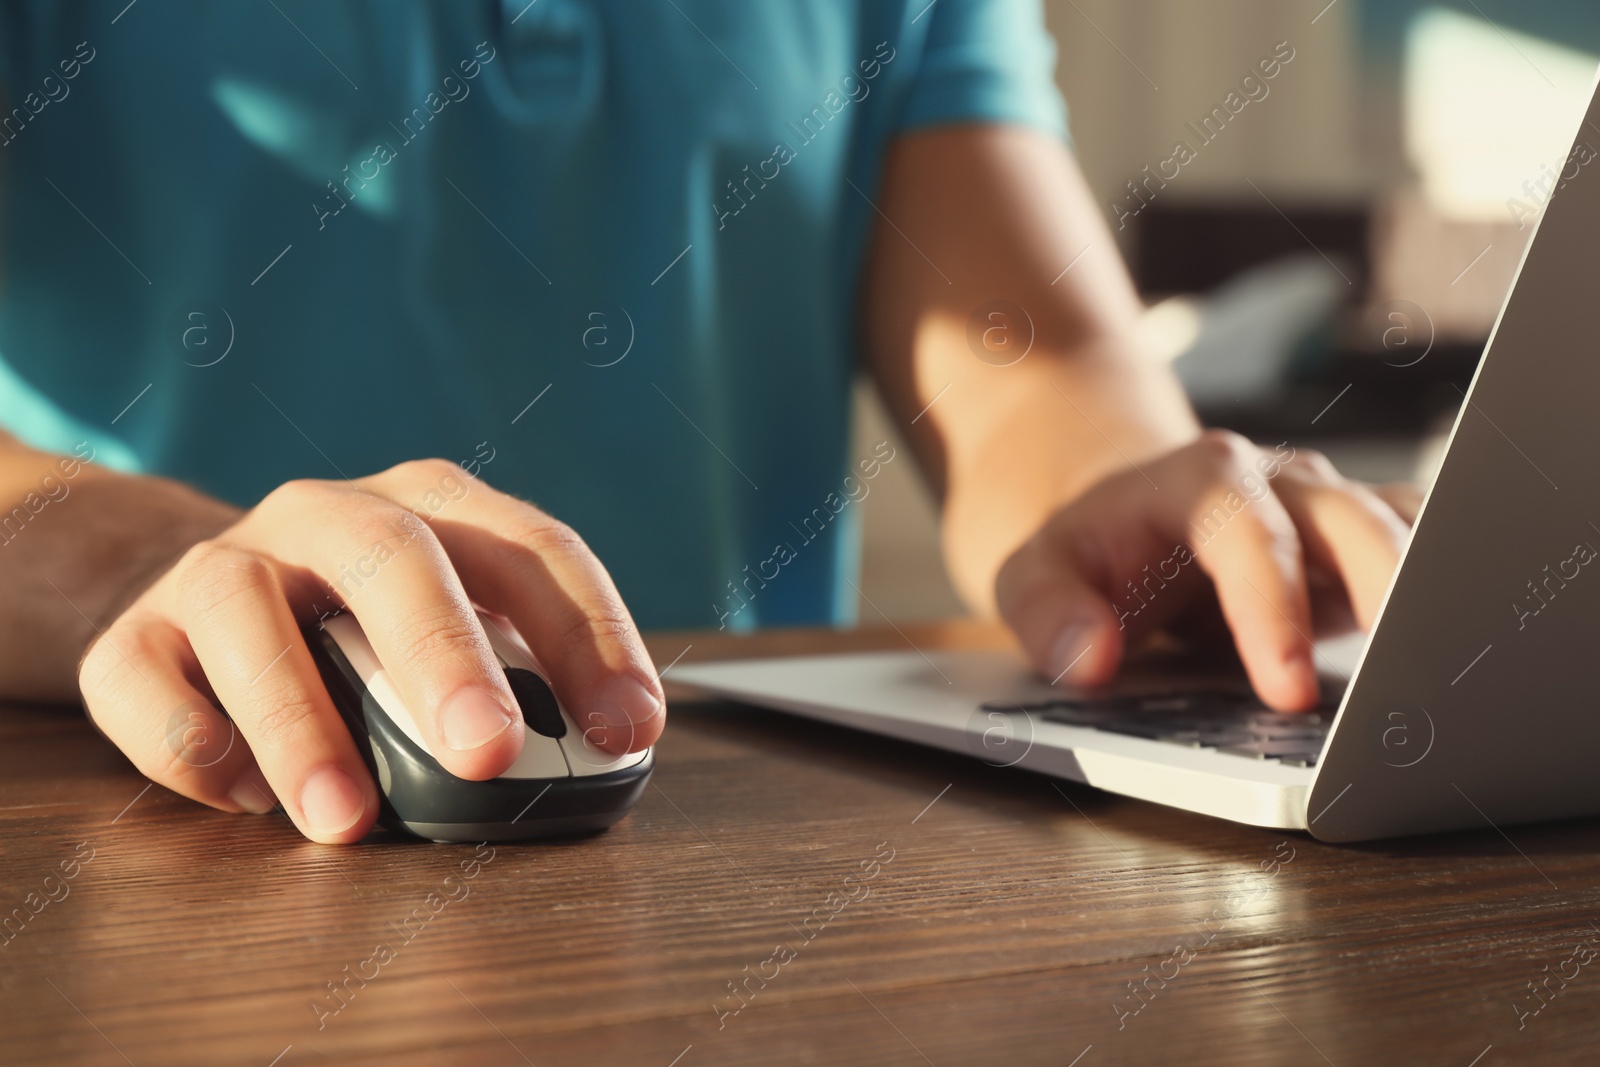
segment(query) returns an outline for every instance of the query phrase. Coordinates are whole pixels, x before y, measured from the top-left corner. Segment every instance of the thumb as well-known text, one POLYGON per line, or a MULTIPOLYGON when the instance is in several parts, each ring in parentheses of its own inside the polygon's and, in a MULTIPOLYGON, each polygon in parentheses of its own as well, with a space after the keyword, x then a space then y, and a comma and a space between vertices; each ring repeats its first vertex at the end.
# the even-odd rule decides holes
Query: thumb
POLYGON ((1097 687, 1110 681, 1116 672, 1124 654, 1126 633, 1110 603, 1065 558, 1050 558, 1036 541, 1031 541, 1005 562, 996 578, 996 600, 1001 616, 1016 635, 1034 666, 1050 683, 1097 687))

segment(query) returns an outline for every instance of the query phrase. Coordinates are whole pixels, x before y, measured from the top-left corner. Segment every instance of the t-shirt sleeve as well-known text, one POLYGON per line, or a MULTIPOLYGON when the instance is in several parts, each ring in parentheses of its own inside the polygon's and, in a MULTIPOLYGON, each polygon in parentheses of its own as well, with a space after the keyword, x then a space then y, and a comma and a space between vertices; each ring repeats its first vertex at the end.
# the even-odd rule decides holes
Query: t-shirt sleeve
POLYGON ((935 0, 920 18, 928 24, 919 66, 898 126, 901 130, 966 121, 1010 122, 1032 126, 1066 137, 1067 129, 1066 107, 1053 78, 1057 49, 1045 26, 1040 0, 935 0))

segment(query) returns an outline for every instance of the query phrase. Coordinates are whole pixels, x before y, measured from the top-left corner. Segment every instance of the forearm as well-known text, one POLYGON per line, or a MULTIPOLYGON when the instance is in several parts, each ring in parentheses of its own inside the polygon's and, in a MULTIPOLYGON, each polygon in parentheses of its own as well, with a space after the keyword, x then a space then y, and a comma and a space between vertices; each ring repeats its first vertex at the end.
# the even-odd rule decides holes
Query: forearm
POLYGON ((1175 448, 1196 436, 1198 424, 1169 367, 1142 356, 1139 319, 1143 308, 1080 172, 1058 141, 1029 131, 995 127, 957 127, 918 133, 898 142, 885 167, 882 211, 895 223, 877 228, 865 272, 863 335, 875 377, 941 502, 946 563, 958 590, 974 611, 993 611, 993 581, 1001 562, 1055 510, 1110 472, 1175 448))
POLYGON ((190 545, 225 528, 238 517, 238 510, 169 480, 121 474, 94 463, 88 447, 69 457, 40 452, 0 433, 0 699, 70 702, 76 698, 76 663, 91 639, 141 587, 160 573, 190 545))

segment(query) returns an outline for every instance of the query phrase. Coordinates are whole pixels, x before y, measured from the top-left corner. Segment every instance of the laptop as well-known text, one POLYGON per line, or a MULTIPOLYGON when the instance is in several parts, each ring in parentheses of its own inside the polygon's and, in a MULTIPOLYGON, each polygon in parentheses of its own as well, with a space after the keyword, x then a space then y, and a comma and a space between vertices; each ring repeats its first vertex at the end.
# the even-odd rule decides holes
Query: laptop
MULTIPOLYGON (((1047 683, 1009 653, 928 650, 683 665, 672 678, 733 699, 972 755, 988 762, 1081 782, 1113 792, 1254 825, 1303 830, 1324 841, 1346 842, 1600 814, 1600 167, 1589 167, 1558 188, 1546 207, 1472 381, 1376 624, 1346 669, 1322 653, 1318 660, 1327 678, 1322 707, 1307 715, 1277 715, 1255 701, 1241 677, 1208 679, 1153 663, 1129 666, 1111 689, 1089 692, 1047 683)), ((1579 138, 1600 129, 1600 93, 1590 103, 1579 138)))

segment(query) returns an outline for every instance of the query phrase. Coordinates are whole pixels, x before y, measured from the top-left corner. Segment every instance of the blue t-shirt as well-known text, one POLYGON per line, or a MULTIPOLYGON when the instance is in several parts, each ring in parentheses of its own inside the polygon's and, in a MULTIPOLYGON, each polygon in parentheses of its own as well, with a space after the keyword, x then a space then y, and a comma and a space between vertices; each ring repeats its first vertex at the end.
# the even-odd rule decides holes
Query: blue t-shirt
POLYGON ((643 627, 839 622, 853 617, 859 483, 874 442, 848 442, 857 288, 881 160, 896 133, 943 122, 998 121, 1065 130, 1038 0, 833 0, 799 4, 722 0, 466 0, 445 4, 311 0, 222 5, 208 0, 0 3, 0 424, 27 441, 63 453, 86 441, 99 462, 175 478, 244 506, 293 477, 358 477, 414 457, 445 456, 574 525, 606 564, 643 627))

